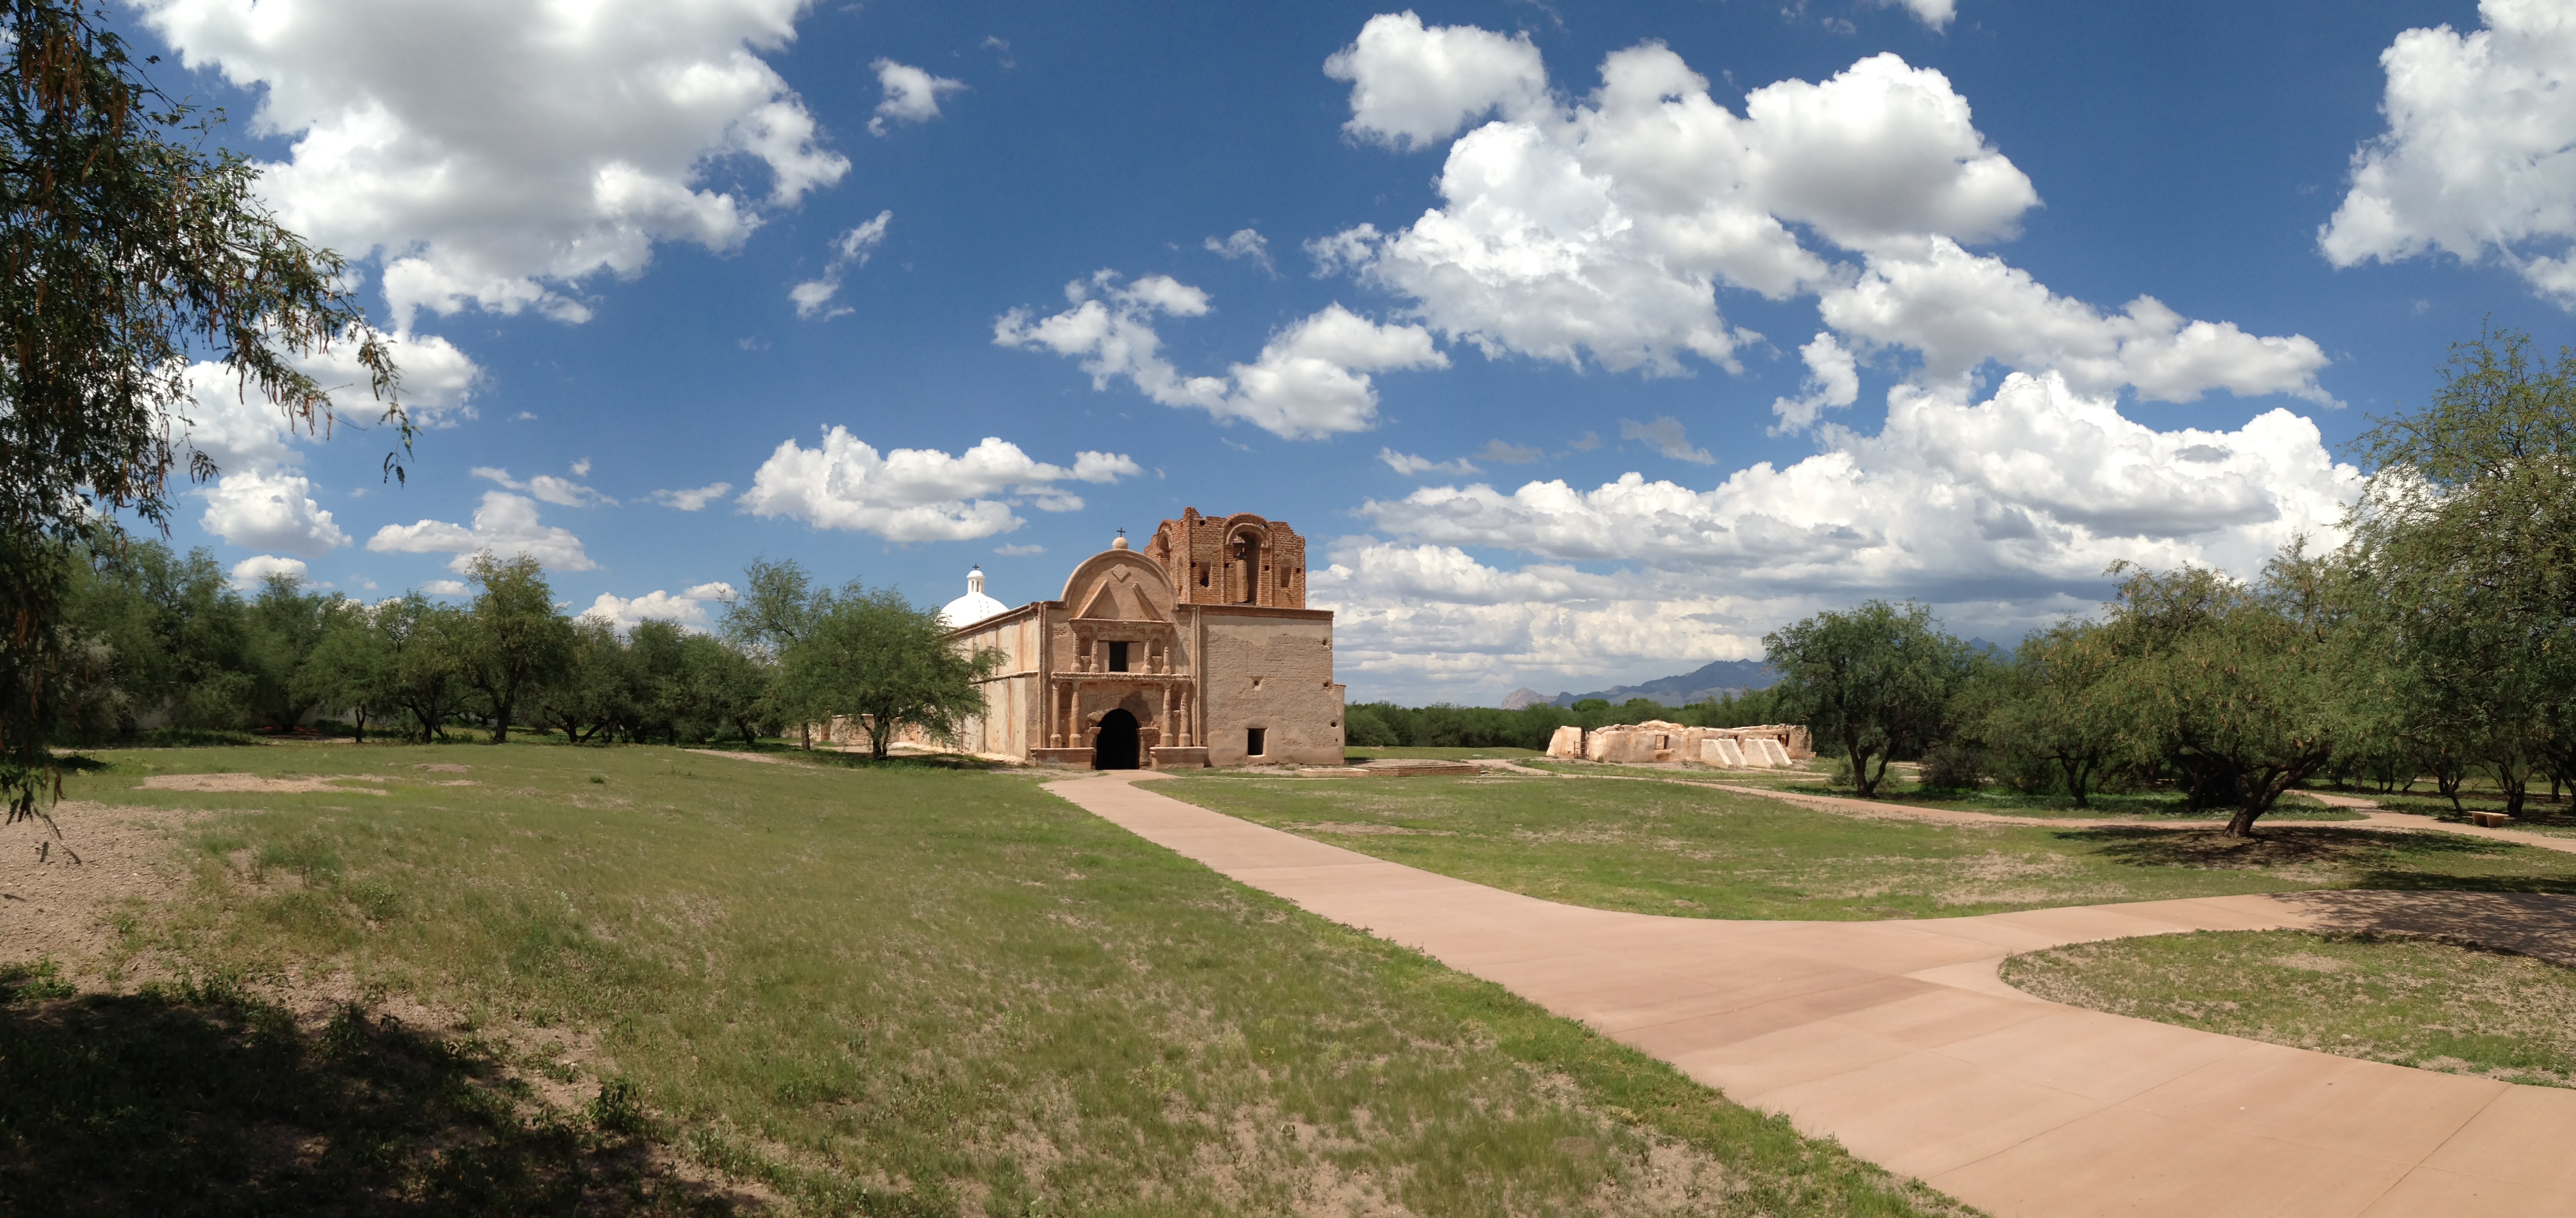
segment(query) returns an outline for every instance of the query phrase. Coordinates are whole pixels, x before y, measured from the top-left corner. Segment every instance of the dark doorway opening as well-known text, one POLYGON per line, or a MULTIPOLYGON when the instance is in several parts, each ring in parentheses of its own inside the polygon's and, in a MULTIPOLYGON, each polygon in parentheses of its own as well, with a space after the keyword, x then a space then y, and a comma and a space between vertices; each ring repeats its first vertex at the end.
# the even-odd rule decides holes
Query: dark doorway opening
POLYGON ((1108 647, 1108 672, 1129 672, 1129 642, 1109 642, 1108 647))
POLYGON ((1138 723, 1134 715, 1123 709, 1113 709, 1103 716, 1095 742, 1095 770, 1132 770, 1140 767, 1140 736, 1138 723))
POLYGON ((1247 755, 1257 757, 1266 756, 1266 728, 1249 728, 1247 732, 1247 755))

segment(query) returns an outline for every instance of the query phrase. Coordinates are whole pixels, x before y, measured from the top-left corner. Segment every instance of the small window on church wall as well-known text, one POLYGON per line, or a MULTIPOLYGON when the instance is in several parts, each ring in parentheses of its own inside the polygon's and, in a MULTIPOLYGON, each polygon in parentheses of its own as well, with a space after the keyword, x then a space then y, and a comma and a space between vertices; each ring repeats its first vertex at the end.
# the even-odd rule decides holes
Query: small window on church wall
POLYGON ((1248 756, 1264 756, 1266 751, 1266 728, 1248 728, 1246 750, 1248 756))
POLYGON ((1108 672, 1129 672, 1129 642, 1115 641, 1108 644, 1108 672))

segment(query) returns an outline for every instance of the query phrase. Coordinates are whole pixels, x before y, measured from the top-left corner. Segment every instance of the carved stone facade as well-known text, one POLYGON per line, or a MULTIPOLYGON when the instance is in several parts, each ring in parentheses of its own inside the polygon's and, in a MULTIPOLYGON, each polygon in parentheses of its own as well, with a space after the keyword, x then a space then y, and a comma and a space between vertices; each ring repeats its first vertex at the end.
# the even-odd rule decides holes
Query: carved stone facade
POLYGON ((949 638, 959 647, 999 649, 1007 659, 986 685, 987 713, 967 726, 963 743, 971 751, 1041 762, 1103 768, 1189 768, 1254 764, 1339 764, 1342 760, 1344 687, 1333 680, 1332 612, 1305 608, 1305 542, 1285 524, 1253 516, 1203 517, 1191 508, 1178 520, 1165 520, 1143 551, 1130 549, 1125 538, 1076 566, 1059 600, 1035 602, 957 626, 949 638))

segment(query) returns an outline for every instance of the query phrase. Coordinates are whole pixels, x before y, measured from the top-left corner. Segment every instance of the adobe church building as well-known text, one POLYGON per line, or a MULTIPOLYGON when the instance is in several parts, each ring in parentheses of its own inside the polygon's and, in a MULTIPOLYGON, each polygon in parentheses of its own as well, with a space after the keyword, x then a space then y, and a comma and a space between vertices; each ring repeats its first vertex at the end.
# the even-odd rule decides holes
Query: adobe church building
POLYGON ((966 725, 959 743, 970 751, 1036 762, 1110 769, 1163 769, 1270 764, 1337 765, 1343 761, 1344 686, 1333 680, 1333 613, 1306 608, 1305 541, 1285 524, 1248 514, 1204 518, 1192 507, 1176 520, 1165 520, 1140 552, 1123 536, 1073 569, 1060 598, 1009 609, 983 593, 980 570, 970 576, 970 592, 944 609, 955 646, 1000 649, 1008 659, 985 685, 987 713, 966 725))

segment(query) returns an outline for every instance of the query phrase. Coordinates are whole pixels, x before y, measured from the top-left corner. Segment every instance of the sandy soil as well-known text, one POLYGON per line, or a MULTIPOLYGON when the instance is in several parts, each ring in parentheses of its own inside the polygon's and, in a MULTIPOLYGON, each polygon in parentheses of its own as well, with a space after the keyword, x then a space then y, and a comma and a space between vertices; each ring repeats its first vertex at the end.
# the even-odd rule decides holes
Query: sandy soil
POLYGON ((50 809, 51 825, 40 819, 0 828, 0 963, 22 962, 50 956, 70 966, 106 955, 116 943, 107 915, 130 900, 153 904, 176 894, 185 880, 171 853, 171 835, 210 814, 199 810, 115 806, 67 801, 50 809))
POLYGON ((345 793, 383 795, 384 791, 338 785, 350 782, 383 783, 384 778, 376 776, 342 775, 289 778, 277 778, 235 773, 154 775, 145 778, 139 785, 144 789, 218 793, 345 793))

